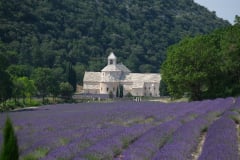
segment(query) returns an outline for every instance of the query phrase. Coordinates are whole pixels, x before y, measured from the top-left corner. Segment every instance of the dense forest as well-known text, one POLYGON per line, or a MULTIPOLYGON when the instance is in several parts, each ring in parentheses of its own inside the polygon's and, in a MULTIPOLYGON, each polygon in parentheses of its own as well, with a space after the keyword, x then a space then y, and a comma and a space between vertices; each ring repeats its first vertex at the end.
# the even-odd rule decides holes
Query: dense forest
POLYGON ((10 59, 11 65, 26 65, 32 68, 40 67, 57 68, 65 69, 69 62, 72 64, 77 73, 77 79, 80 84, 85 70, 97 71, 106 64, 106 57, 112 49, 120 60, 125 64, 134 72, 159 72, 160 65, 164 61, 166 49, 168 46, 177 42, 185 36, 191 36, 199 34, 208 33, 216 29, 230 25, 228 22, 218 18, 214 12, 210 12, 205 8, 193 2, 193 0, 173 0, 169 1, 161 0, 131 0, 101 1, 97 0, 91 1, 83 0, 79 1, 75 0, 69 0, 61 1, 53 0, 49 1, 25 0, 18 1, 12 0, 0 0, 0 19, 1 23, 0 30, 0 37, 1 45, 5 48, 0 50, 10 59))
POLYGON ((192 0, 144 0, 140 1, 134 0, 120 0, 112 1, 108 0, 104 1, 70 0, 61 1, 53 0, 49 1, 45 0, 40 1, 36 0, 23 0, 19 1, 11 0, 0 0, 0 96, 0 102, 5 103, 7 99, 13 98, 16 104, 20 98, 25 103, 26 96, 31 102, 31 97, 36 94, 44 98, 50 95, 55 97, 60 95, 68 99, 74 90, 76 90, 76 83, 82 84, 83 75, 86 70, 91 71, 99 71, 102 67, 106 65, 106 58, 112 50, 119 58, 119 62, 123 62, 127 66, 134 72, 159 72, 160 67, 166 57, 166 51, 167 47, 178 42, 185 37, 190 37, 198 35, 210 33, 216 29, 231 26, 229 22, 217 17, 216 14, 197 4, 192 0))

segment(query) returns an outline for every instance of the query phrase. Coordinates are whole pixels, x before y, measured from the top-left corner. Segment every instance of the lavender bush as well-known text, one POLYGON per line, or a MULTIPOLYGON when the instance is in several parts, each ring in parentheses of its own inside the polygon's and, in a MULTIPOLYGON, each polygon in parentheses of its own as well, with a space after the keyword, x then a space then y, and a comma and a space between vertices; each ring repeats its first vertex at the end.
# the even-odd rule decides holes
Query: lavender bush
POLYGON ((211 117, 211 120, 209 121, 208 115, 202 115, 197 118, 184 124, 178 129, 176 131, 166 145, 163 146, 159 152, 155 155, 154 160, 162 159, 167 160, 181 160, 192 159, 191 154, 196 148, 198 144, 198 140, 202 132, 205 128, 207 128, 211 121, 213 121, 215 117, 211 117))
POLYGON ((199 160, 216 160, 214 159, 223 160, 236 160, 240 158, 238 154, 238 139, 237 134, 236 125, 233 120, 227 117, 222 117, 210 126, 209 131, 208 129, 206 140, 204 144, 202 153, 199 158, 199 160))

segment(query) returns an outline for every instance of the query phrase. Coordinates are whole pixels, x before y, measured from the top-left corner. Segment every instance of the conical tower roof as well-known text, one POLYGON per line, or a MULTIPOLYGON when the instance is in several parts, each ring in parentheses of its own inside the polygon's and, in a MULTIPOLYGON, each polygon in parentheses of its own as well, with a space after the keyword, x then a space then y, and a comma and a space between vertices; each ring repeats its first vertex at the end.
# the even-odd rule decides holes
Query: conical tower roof
POLYGON ((117 59, 117 58, 113 52, 112 51, 108 57, 108 59, 117 59))

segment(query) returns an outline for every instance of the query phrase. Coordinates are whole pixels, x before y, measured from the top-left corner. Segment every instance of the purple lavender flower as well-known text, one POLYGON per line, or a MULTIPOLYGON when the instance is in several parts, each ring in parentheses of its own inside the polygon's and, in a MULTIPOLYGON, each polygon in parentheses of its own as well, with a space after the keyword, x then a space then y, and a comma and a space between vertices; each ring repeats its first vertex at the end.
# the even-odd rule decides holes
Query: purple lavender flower
MULTIPOLYGON (((220 99, 191 102, 171 103, 168 104, 156 102, 144 102, 138 103, 127 101, 122 101, 110 103, 95 103, 65 104, 51 105, 39 107, 38 109, 12 112, 8 113, 14 123, 14 127, 19 140, 20 154, 21 158, 34 152, 40 148, 47 148, 48 151, 43 159, 56 159, 61 158, 72 159, 76 157, 84 158, 86 155, 99 158, 104 157, 114 159, 133 157, 136 159, 137 154, 142 155, 139 159, 142 157, 152 157, 160 148, 164 148, 169 139, 172 140, 171 134, 175 135, 176 129, 182 125, 189 123, 199 117, 205 117, 209 123, 212 118, 217 116, 221 117, 224 112, 229 109, 233 102, 233 98, 226 99, 220 99), (145 146, 145 153, 142 146, 145 146)), ((2 141, 2 130, 7 113, 0 113, 0 144, 2 141)), ((177 141, 171 145, 182 145, 177 141)), ((238 104, 240 100, 238 98, 235 104, 238 104)), ((239 112, 234 109, 234 113, 239 112)))
POLYGON ((217 159, 222 160, 236 160, 240 158, 238 154, 238 139, 237 134, 236 125, 233 120, 225 117, 222 117, 212 124, 209 129, 207 133, 207 136, 204 144, 202 153, 199 158, 199 160, 213 160, 217 159))
POLYGON ((182 160, 191 159, 191 154, 196 147, 197 147, 198 141, 197 141, 203 129, 207 126, 208 126, 209 122, 204 118, 206 116, 200 116, 200 117, 188 122, 184 124, 178 129, 176 131, 166 144, 159 151, 154 157, 153 159, 156 160, 160 159, 169 160, 182 160))

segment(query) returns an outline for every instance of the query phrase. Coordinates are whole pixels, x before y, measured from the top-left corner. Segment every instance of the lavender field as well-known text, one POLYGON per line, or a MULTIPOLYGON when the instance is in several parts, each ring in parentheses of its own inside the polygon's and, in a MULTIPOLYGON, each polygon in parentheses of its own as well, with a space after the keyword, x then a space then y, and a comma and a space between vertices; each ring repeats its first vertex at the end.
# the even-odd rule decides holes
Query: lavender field
MULTIPOLYGON (((227 98, 223 99, 209 100, 193 102, 166 103, 154 102, 133 102, 129 101, 123 102, 99 103, 61 104, 56 105, 42 106, 38 108, 12 112, 8 113, 13 122, 18 139, 21 160, 32 160, 36 159, 45 160, 199 160, 235 160, 239 159, 239 147, 240 140, 239 136, 240 108, 240 98, 227 98)), ((0 113, 0 144, 2 144, 2 132, 7 113, 0 113)))

